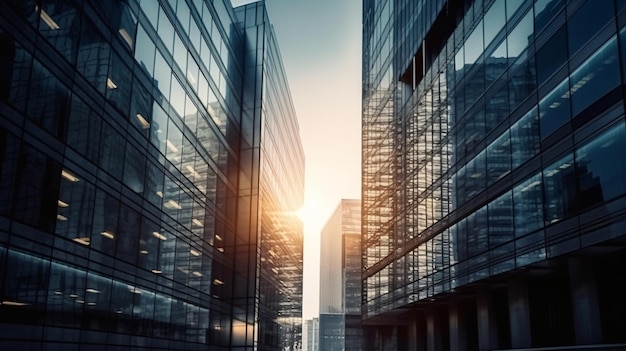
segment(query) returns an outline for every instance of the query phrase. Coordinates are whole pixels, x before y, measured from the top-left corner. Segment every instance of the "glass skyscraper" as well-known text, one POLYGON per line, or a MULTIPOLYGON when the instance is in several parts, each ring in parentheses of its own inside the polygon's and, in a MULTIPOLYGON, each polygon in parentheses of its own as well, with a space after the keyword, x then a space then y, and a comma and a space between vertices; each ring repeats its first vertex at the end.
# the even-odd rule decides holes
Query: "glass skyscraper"
POLYGON ((319 350, 361 350, 362 337, 360 320, 361 306, 361 248, 360 244, 361 208, 361 200, 347 199, 342 199, 340 203, 323 228, 321 233, 320 256, 319 350))
POLYGON ((385 1, 363 0, 363 197, 363 280, 362 311, 368 347, 374 350, 475 350, 579 345, 620 344, 626 341, 621 331, 626 325, 626 306, 619 294, 626 288, 626 280, 614 271, 625 264, 626 212, 626 133, 624 117, 624 84, 626 76, 626 1, 616 0, 463 0, 385 1))
POLYGON ((319 351, 319 318, 315 317, 304 321, 303 329, 302 346, 302 351, 319 351))
POLYGON ((302 224, 290 214, 302 206, 304 161, 297 124, 279 51, 262 1, 234 11, 229 1, 179 1, 1 0, 0 5, 0 301, 0 349, 99 350, 279 350, 299 348, 302 274, 302 224), (278 262, 274 255, 290 258, 278 262))

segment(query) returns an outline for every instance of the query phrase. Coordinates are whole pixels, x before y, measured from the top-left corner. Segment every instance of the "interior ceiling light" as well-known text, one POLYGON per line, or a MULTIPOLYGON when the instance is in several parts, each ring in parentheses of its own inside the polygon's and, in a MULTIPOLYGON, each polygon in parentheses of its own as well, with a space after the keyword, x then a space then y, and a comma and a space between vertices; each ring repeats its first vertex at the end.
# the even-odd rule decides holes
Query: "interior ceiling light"
POLYGON ((155 231, 151 234, 157 238, 164 241, 167 240, 167 237, 164 235, 156 231, 155 231))
POLYGON ((182 208, 179 203, 173 200, 168 200, 164 205, 166 208, 171 209, 180 209, 182 208))
POLYGON ((64 169, 63 169, 61 173, 62 177, 71 182, 78 182, 79 180, 75 175, 68 171, 64 169))
POLYGON ((112 90, 116 89, 119 87, 109 78, 107 78, 107 87, 112 90))
MULTIPOLYGON (((41 8, 40 14, 40 18, 48 25, 50 29, 55 30, 56 30, 60 29, 59 25, 42 9, 41 8)), ((37 12, 39 11, 39 7, 35 5, 35 11, 37 12)))
POLYGON ((147 129, 150 127, 150 123, 139 113, 138 114, 137 112, 136 117, 140 124, 142 128, 143 129, 147 129))
POLYGON ((104 231, 100 233, 101 235, 110 239, 114 239, 114 233, 113 233, 110 231, 104 231))
POLYGON ((77 237, 72 240, 83 245, 88 246, 90 245, 90 238, 88 237, 77 237))
POLYGON ((133 44, 133 40, 125 28, 118 29, 121 36, 131 49, 132 49, 133 44))

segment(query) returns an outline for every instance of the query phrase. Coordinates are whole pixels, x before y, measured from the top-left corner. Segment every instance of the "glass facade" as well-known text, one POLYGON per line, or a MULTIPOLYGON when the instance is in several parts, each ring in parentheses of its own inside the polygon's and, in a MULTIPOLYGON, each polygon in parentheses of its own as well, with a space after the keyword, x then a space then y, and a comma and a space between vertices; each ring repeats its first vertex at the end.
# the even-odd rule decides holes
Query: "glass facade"
POLYGON ((342 199, 339 205, 321 231, 320 262, 319 341, 320 350, 361 350, 362 331, 360 323, 361 303, 361 237, 360 233, 361 219, 361 200, 342 199))
MULTIPOLYGON (((267 110, 262 114, 248 108, 258 103, 292 106, 275 39, 261 48, 262 55, 278 58, 247 66, 245 52, 258 49, 228 1, 176 1, 4 0, 0 2, 0 202, 0 344, 2 349, 150 349, 273 350, 284 349, 283 336, 261 338, 283 324, 280 314, 301 310, 302 225, 287 215, 302 205, 304 163, 294 111, 267 110), (295 261, 279 266, 290 274, 262 268, 279 228, 260 229, 272 221, 259 209, 268 207, 273 202, 273 211, 282 214, 281 232, 295 261), (259 169, 259 161, 269 158, 261 150, 275 150, 269 141, 280 140, 292 154, 271 157, 286 172, 280 185, 266 167, 259 169), (263 299, 264 280, 276 280, 286 287, 280 290, 289 303, 263 299), (287 126, 261 136, 261 123, 287 126), (262 71, 271 71, 260 86, 250 80, 262 71), (263 315, 261 304, 277 313, 263 315), (258 101, 250 93, 250 86, 257 87, 258 101), (267 92, 278 84, 278 95, 267 92)), ((299 344, 299 320, 292 319, 291 345, 299 344)), ((258 12, 267 19, 263 3, 257 4, 258 12)))
POLYGON ((315 318, 309 319, 304 321, 303 331, 302 346, 302 351, 319 351, 319 318, 315 318))
MULTIPOLYGON (((571 305, 557 307, 562 315, 578 313, 573 274, 576 265, 567 261, 577 253, 594 251, 601 242, 622 253, 616 239, 626 234, 626 227, 619 216, 624 207, 624 81, 623 2, 610 0, 594 1, 538 0, 398 1, 391 3, 365 0, 363 18, 363 274, 362 312, 365 324, 394 324, 393 319, 403 309, 415 305, 428 311, 410 327, 419 331, 420 319, 428 321, 438 314, 452 315, 456 291, 474 296, 472 311, 480 313, 481 290, 474 286, 483 283, 489 291, 513 278, 528 277, 530 319, 527 345, 518 344, 517 331, 501 337, 499 347, 553 346, 582 343, 576 324, 564 326, 533 320, 543 313, 533 286, 539 281, 523 272, 545 266, 559 266, 558 277, 566 277, 559 287, 572 299, 571 305), (442 299, 446 308, 430 308, 423 304, 442 299), (555 334, 537 331, 539 325, 555 334)), ((597 303, 603 330, 624 320, 605 317, 611 302, 597 303)), ((625 342, 621 338, 609 333, 585 343, 625 342)), ((594 292, 610 287, 611 279, 598 278, 594 292)), ((373 345, 384 345, 384 329, 377 329, 373 345)), ((509 288, 502 299, 511 302, 519 291, 509 288)), ((443 345, 450 347, 453 337, 452 330, 443 345)), ((603 263, 593 263, 595 272, 600 272, 603 263)), ((599 261, 598 256, 590 255, 590 263, 599 261)), ((394 336, 401 340, 403 331, 396 331, 394 336)), ((616 253, 607 260, 620 260, 616 253)))

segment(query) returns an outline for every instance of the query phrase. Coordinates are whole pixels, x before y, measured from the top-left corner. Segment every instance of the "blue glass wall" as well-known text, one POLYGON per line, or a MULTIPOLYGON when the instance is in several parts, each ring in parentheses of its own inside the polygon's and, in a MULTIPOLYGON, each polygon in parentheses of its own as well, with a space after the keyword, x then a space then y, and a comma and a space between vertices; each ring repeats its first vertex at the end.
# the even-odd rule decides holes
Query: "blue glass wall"
POLYGON ((554 258, 623 235, 622 224, 610 214, 622 211, 624 164, 623 36, 622 3, 611 1, 546 1, 483 0, 458 2, 394 2, 395 9, 385 13, 394 28, 386 33, 375 26, 381 15, 380 3, 364 2, 363 149, 363 250, 364 265, 363 316, 374 320, 413 302, 423 302, 467 285, 554 258), (387 61, 396 78, 383 90, 376 83, 381 71, 374 62, 387 61), (387 40, 391 42, 392 60, 371 51, 387 40), (382 145, 394 151, 381 158, 382 145))

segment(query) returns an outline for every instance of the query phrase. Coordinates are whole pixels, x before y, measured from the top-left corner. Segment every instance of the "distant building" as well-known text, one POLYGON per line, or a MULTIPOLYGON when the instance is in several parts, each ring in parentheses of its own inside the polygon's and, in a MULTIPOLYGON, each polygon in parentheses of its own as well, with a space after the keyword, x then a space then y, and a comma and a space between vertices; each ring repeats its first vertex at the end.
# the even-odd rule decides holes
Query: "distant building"
POLYGON ((349 200, 343 199, 322 230, 321 237, 320 277, 319 332, 319 340, 320 350, 361 350, 360 304, 361 298, 361 265, 360 232, 361 204, 360 200, 349 200))
POLYGON ((368 350, 477 350, 542 348, 616 344, 626 348, 626 304, 622 296, 626 280, 621 274, 608 273, 626 264, 626 132, 624 100, 626 77, 626 2, 609 0, 463 0, 387 1, 365 0, 363 4, 362 201, 363 304, 362 313, 368 350))
POLYGON ((295 350, 300 348, 302 297, 302 223, 291 214, 303 205, 304 160, 298 125, 278 47, 262 1, 233 10, 230 1, 84 0, 48 1, 8 0, 0 2, 0 350, 81 349, 168 350, 295 350))
POLYGON ((319 351, 319 318, 312 318, 304 321, 303 334, 303 351, 319 351))

